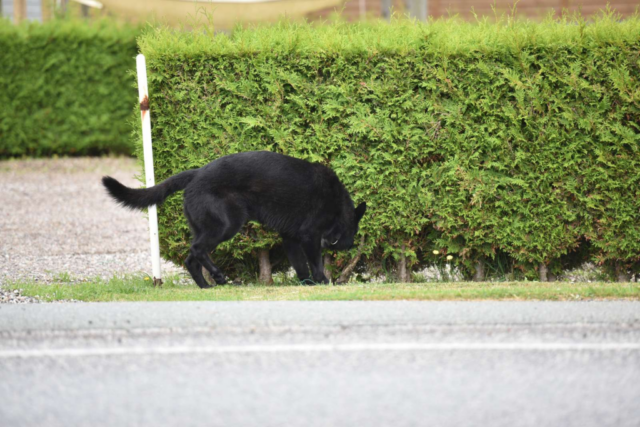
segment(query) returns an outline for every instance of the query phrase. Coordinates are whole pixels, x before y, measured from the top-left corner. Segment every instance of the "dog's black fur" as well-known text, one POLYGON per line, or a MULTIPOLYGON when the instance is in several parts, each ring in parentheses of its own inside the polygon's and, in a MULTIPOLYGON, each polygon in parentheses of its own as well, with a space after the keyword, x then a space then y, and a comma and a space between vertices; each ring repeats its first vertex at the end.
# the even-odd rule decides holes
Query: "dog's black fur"
POLYGON ((184 212, 193 233, 193 241, 185 265, 198 286, 202 288, 210 287, 201 273, 203 265, 218 284, 225 284, 225 276, 208 256, 221 242, 231 239, 248 220, 255 220, 277 231, 282 237, 285 251, 300 280, 310 282, 309 266, 314 283, 329 283, 323 272, 321 253, 322 248, 341 250, 352 248, 359 221, 366 211, 366 203, 361 203, 356 209, 348 192, 332 170, 322 165, 271 152, 255 151, 224 156, 199 169, 185 171, 171 177, 156 186, 146 189, 130 189, 107 175, 101 180, 112 197, 126 207, 138 209, 160 204, 171 194, 184 189, 184 212))

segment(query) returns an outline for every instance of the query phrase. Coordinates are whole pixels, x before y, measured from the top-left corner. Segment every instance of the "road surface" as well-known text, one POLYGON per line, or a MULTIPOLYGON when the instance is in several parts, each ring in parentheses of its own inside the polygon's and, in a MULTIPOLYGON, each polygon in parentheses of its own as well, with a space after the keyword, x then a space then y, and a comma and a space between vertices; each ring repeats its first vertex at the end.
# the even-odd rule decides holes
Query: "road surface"
POLYGON ((236 302, 48 304, 0 306, 0 426, 499 426, 640 426, 640 302, 484 302, 236 302))

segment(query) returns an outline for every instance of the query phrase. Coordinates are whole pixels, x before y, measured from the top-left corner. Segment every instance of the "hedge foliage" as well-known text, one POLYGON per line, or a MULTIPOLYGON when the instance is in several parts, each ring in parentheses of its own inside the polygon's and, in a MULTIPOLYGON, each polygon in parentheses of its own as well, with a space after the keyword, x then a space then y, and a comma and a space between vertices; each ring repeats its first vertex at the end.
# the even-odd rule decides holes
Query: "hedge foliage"
POLYGON ((127 71, 135 68, 136 38, 141 30, 130 26, 117 25, 110 21, 87 22, 70 20, 53 20, 47 23, 27 22, 17 26, 4 19, 0 19, 0 157, 95 154, 110 152, 117 153, 132 153, 130 118, 131 108, 138 96, 127 71))
MULTIPOLYGON (((334 169, 351 192, 355 202, 367 201, 368 209, 360 230, 366 237, 363 255, 372 264, 403 253, 413 263, 428 261, 434 250, 471 270, 475 260, 505 254, 523 270, 541 263, 552 266, 573 250, 595 260, 622 262, 629 268, 640 260, 640 20, 637 15, 622 22, 609 12, 590 22, 577 18, 533 22, 508 20, 468 24, 446 19, 423 24, 404 21, 352 25, 342 24, 319 26, 284 23, 271 27, 236 31, 229 35, 178 32, 162 29, 144 35, 139 42, 148 64, 157 181, 233 152, 264 149, 324 163, 334 169)), ((160 210, 162 253, 178 263, 188 254, 189 230, 182 216, 181 195, 174 196, 160 210)), ((277 238, 254 227, 218 250, 216 260, 249 257, 258 246, 277 247, 277 238)), ((337 260, 345 263, 348 253, 337 260)))

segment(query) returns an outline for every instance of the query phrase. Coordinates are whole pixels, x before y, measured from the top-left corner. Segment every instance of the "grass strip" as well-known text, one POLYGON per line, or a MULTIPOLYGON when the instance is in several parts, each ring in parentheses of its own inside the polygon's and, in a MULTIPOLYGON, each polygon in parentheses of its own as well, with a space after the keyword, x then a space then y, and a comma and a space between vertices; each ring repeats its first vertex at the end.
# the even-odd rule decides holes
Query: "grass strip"
POLYGON ((572 300, 595 299, 640 299, 640 283, 614 283, 606 282, 584 283, 554 282, 483 282, 379 283, 350 284, 341 286, 304 286, 287 284, 277 285, 226 285, 202 290, 193 285, 183 285, 178 277, 167 277, 162 287, 154 287, 148 277, 137 277, 127 276, 106 280, 98 279, 78 282, 62 281, 49 284, 40 284, 32 282, 12 282, 7 287, 11 289, 22 289, 22 295, 36 297, 43 301, 67 300, 71 299, 90 302, 125 301, 252 301, 309 300, 572 300))

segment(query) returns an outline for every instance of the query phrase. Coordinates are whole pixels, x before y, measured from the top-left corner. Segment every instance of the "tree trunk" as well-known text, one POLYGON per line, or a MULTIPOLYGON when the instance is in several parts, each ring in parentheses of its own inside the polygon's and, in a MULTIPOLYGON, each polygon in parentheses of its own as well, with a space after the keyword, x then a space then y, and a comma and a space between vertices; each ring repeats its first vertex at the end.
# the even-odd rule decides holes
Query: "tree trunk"
POLYGON ((621 261, 617 261, 615 265, 617 282, 629 282, 630 280, 630 275, 627 271, 627 269, 625 265, 621 261))
POLYGON ((332 281, 332 279, 331 272, 329 267, 331 266, 332 257, 329 253, 325 253, 324 256, 323 262, 324 266, 324 273, 327 278, 331 281, 332 281))
POLYGON ((410 273, 407 268, 406 258, 405 253, 405 245, 404 242, 401 246, 402 254, 401 252, 400 259, 398 265, 398 274, 400 283, 411 283, 411 278, 410 273))
POLYGON ((259 267, 260 270, 259 275, 259 281, 264 284, 273 284, 271 265, 269 257, 269 251, 266 249, 260 249, 258 253, 259 267))
POLYGON ((542 282, 547 282, 548 280, 548 275, 547 277, 548 271, 548 269, 546 264, 544 263, 540 263, 539 268, 539 280, 542 282))
POLYGON ((475 271, 475 273, 473 277, 473 281, 477 282, 481 282, 485 280, 485 263, 483 258, 479 258, 476 262, 475 271))

